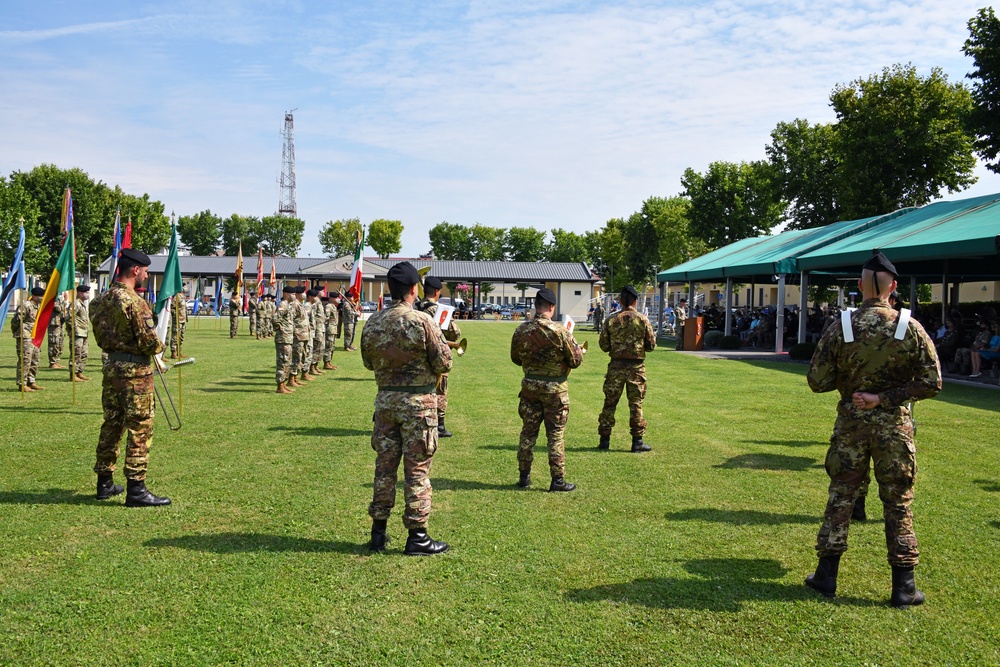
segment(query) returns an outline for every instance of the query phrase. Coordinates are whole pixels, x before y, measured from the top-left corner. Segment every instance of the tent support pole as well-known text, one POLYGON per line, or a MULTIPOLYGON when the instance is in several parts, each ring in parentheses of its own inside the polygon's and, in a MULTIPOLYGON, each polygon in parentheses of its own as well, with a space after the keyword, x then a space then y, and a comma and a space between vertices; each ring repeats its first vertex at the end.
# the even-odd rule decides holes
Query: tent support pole
POLYGON ((780 354, 784 352, 783 348, 784 338, 784 320, 786 273, 779 274, 778 287, 777 311, 775 317, 775 352, 780 354))
POLYGON ((916 314, 918 310, 917 295, 917 284, 916 275, 910 277, 910 296, 909 303, 911 311, 916 314))
POLYGON ((727 277, 725 291, 725 306, 726 310, 725 315, 725 336, 732 336, 732 321, 733 281, 733 277, 727 277))
POLYGON ((800 271, 800 278, 799 313, 798 321, 797 342, 801 344, 805 342, 806 338, 806 329, 808 309, 808 299, 809 273, 806 271, 800 271))
POLYGON ((667 282, 663 282, 659 284, 659 296, 660 294, 659 306, 657 316, 657 331, 659 336, 664 336, 664 312, 667 305, 666 300, 667 286, 667 282))

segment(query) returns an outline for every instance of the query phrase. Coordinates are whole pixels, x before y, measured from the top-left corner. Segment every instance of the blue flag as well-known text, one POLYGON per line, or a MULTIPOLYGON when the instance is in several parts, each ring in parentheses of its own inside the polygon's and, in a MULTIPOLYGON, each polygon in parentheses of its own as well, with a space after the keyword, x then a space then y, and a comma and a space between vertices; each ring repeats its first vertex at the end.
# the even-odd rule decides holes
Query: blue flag
POLYGON ((220 279, 217 285, 217 290, 215 300, 215 313, 216 317, 221 317, 222 297, 222 280, 220 279))
POLYGON ((25 240, 25 235, 23 225, 20 228, 18 245, 14 255, 10 271, 3 285, 2 291, 0 291, 0 332, 2 330, 12 298, 13 292, 19 289, 26 289, 26 275, 24 271, 23 255, 25 240))

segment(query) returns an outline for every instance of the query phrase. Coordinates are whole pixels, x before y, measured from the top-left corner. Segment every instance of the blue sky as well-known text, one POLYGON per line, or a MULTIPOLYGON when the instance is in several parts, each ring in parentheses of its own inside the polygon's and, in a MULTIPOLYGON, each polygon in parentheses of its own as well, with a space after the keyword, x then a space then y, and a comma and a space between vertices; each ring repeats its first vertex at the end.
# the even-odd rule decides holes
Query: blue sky
MULTIPOLYGON (((298 213, 307 223, 302 255, 321 255, 317 234, 324 221, 348 217, 401 219, 405 225, 402 256, 414 256, 428 249, 427 231, 439 222, 588 230, 637 210, 646 197, 677 195, 684 168, 704 169, 710 161, 760 160, 775 124, 801 117, 817 123, 834 120, 827 100, 832 87, 910 61, 923 73, 938 65, 956 82, 972 67, 961 51, 969 20, 983 0, 703 2, 438 1, 432 2, 58 2, 5 0, 0 20, 0 173, 23 170, 45 162, 74 167, 135 194, 148 193, 182 216, 208 208, 219 214, 269 215, 277 209, 283 112, 294 108, 298 213)), ((1000 178, 979 167, 977 185, 954 198, 1000 191, 1000 178)))

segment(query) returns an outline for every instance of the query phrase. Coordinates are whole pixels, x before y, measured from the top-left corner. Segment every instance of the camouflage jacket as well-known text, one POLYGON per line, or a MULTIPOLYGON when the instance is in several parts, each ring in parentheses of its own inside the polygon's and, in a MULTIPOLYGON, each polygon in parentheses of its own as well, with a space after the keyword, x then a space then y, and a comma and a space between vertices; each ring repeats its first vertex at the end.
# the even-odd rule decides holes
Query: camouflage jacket
MULTIPOLYGON (((124 353, 136 355, 154 355, 163 351, 164 347, 156 335, 154 320, 148 302, 123 283, 113 282, 108 291, 93 300, 90 307, 90 319, 98 346, 106 353, 124 353)), ((152 365, 109 359, 104 372, 117 377, 140 377, 152 374, 152 365)))
POLYGON ((296 298, 289 303, 290 309, 292 316, 294 332, 294 341, 310 341, 308 317, 303 303, 296 298))
POLYGON ((311 310, 314 324, 313 329, 313 333, 314 339, 318 338, 321 339, 325 338, 326 330, 326 321, 327 317, 324 305, 320 300, 311 304, 311 310))
POLYGON ((239 318, 242 313, 242 298, 237 298, 235 299, 230 299, 229 304, 229 315, 230 319, 235 319, 239 318))
POLYGON ((294 335, 295 331, 294 314, 294 302, 290 302, 283 299, 277 303, 272 318, 275 344, 292 344, 295 340, 294 335))
POLYGON ((251 296, 251 297, 248 301, 247 312, 248 316, 251 320, 255 322, 258 314, 258 305, 257 301, 255 297, 251 296))
MULTIPOLYGON (((421 311, 427 313, 430 317, 436 321, 438 302, 425 298, 420 301, 418 307, 421 311)), ((455 319, 453 318, 449 325, 448 329, 443 331, 443 335, 446 340, 454 342, 459 340, 461 336, 461 331, 457 324, 455 319)))
POLYGON ((302 302, 302 306, 305 314, 306 321, 308 328, 308 338, 309 340, 313 339, 315 329, 314 308, 312 303, 307 300, 302 302))
POLYGON ((942 385, 940 366, 933 343, 919 322, 911 318, 903 340, 897 340, 894 336, 899 313, 885 302, 877 299, 868 299, 851 315, 854 343, 844 343, 842 327, 837 324, 829 327, 820 340, 814 353, 807 378, 810 388, 815 392, 839 391, 842 403, 850 407, 852 394, 859 391, 877 393, 882 408, 894 408, 911 401, 934 397, 940 390, 942 385))
POLYGON ((604 308, 600 305, 596 305, 594 312, 594 323, 599 322, 603 323, 604 317, 604 308))
POLYGON ((647 318, 630 306, 608 318, 605 322, 600 335, 599 342, 601 350, 608 352, 612 360, 622 359, 631 360, 645 360, 645 352, 655 350, 655 335, 651 325, 647 318))
POLYGON ((339 314, 338 305, 329 302, 323 306, 326 316, 326 334, 328 335, 336 336, 339 322, 339 314))
POLYGON ((175 296, 172 303, 172 322, 179 324, 184 324, 187 320, 187 301, 182 292, 182 294, 175 296))
MULTIPOLYGON (((78 299, 75 304, 75 333, 71 333, 77 338, 87 338, 89 333, 89 313, 86 303, 78 299)), ((67 327, 69 330, 70 326, 68 321, 67 327)))
POLYGON ((392 306, 372 315, 363 328, 361 338, 361 355, 365 367, 374 371, 378 387, 433 387, 437 381, 437 376, 449 371, 452 364, 451 350, 443 341, 439 327, 428 315, 417 310, 403 300, 393 302, 392 306))
POLYGON ((341 320, 348 323, 357 321, 358 314, 354 306, 347 297, 341 300, 341 320))
POLYGON ((69 306, 66 302, 61 299, 56 299, 53 304, 50 320, 48 324, 48 330, 51 332, 57 332, 64 323, 68 321, 67 315, 69 306))
POLYGON ((29 299, 16 308, 12 318, 11 331, 15 339, 21 336, 26 340, 31 340, 34 324, 38 314, 40 305, 29 299))
POLYGON ((687 313, 685 308, 679 305, 674 309, 675 323, 679 326, 684 325, 685 321, 687 318, 687 313))
POLYGON ((579 367, 582 363, 583 353, 571 334, 559 323, 554 321, 548 315, 536 315, 532 320, 524 322, 516 329, 511 342, 511 361, 521 367, 525 375, 556 377, 566 376, 571 369, 579 367))

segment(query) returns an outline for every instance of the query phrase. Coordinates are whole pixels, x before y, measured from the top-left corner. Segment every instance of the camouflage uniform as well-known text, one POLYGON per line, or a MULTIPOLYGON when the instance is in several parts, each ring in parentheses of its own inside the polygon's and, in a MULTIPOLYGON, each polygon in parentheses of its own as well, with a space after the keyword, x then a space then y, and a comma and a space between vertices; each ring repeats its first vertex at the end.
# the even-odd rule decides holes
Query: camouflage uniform
POLYGON ((687 312, 684 305, 679 304, 674 308, 675 324, 674 326, 676 338, 676 350, 683 350, 684 329, 687 316, 687 312))
POLYGON ((308 373, 311 367, 314 354, 315 318, 313 305, 307 298, 302 304, 306 319, 307 327, 304 356, 302 358, 302 371, 308 373))
POLYGON ((312 304, 312 313, 314 325, 312 348, 313 346, 313 353, 311 361, 313 366, 317 366, 323 363, 325 355, 326 333, 327 328, 326 323, 327 318, 325 306, 321 301, 317 301, 312 304))
POLYGON ((63 326, 68 320, 68 304, 60 298, 55 300, 47 330, 48 346, 48 358, 50 366, 57 365, 63 354, 64 346, 64 341, 63 326))
POLYGON ((124 283, 114 282, 108 291, 94 299, 90 309, 90 317, 97 343, 108 355, 108 361, 103 370, 102 402, 104 417, 96 452, 95 472, 99 475, 113 473, 115 469, 122 435, 128 431, 124 474, 130 480, 145 481, 153 432, 154 404, 153 370, 151 356, 162 352, 164 347, 156 336, 153 316, 148 303, 124 283))
POLYGON ((323 360, 326 364, 332 362, 332 357, 335 349, 339 322, 339 310, 337 305, 329 301, 324 307, 326 314, 326 330, 325 347, 323 360))
POLYGON ((230 335, 231 338, 235 338, 238 333, 240 313, 241 307, 238 299, 231 299, 229 303, 230 335))
POLYGON ((259 336, 259 331, 257 323, 258 305, 255 297, 251 295, 251 297, 248 301, 248 312, 249 332, 251 336, 259 336))
POLYGON ((77 299, 75 305, 75 320, 74 345, 75 367, 71 369, 72 373, 83 375, 89 355, 89 312, 85 301, 77 299))
POLYGON ((16 342, 17 362, 16 366, 17 374, 16 382, 19 388, 23 382, 30 386, 35 384, 37 374, 40 351, 34 344, 32 338, 32 332, 39 310, 39 304, 29 299, 16 308, 12 322, 11 330, 16 342))
POLYGON ((404 526, 410 530, 426 528, 431 506, 432 487, 428 477, 438 441, 435 388, 437 375, 447 372, 451 366, 451 352, 441 337, 440 329, 429 316, 414 309, 404 301, 400 300, 369 318, 361 336, 361 353, 365 367, 374 371, 379 390, 376 394, 372 446, 376 454, 373 500, 368 512, 374 520, 387 520, 394 504, 398 469, 401 458, 404 466, 404 488, 406 507, 403 517, 404 526))
POLYGON ((290 374, 294 376, 309 369, 305 366, 306 360, 306 353, 309 336, 307 316, 302 302, 294 299, 289 305, 293 322, 293 335, 290 374))
POLYGON ((545 422, 550 472, 552 479, 564 478, 565 461, 563 436, 569 412, 568 381, 569 370, 581 366, 583 354, 573 337, 561 324, 553 321, 549 315, 537 314, 532 320, 522 323, 514 333, 511 343, 511 360, 523 369, 524 374, 520 394, 519 414, 523 422, 520 438, 518 456, 520 473, 530 472, 533 459, 533 450, 541 424, 545 422))
POLYGON ((344 349, 352 348, 354 341, 356 325, 358 315, 353 305, 348 298, 343 298, 341 308, 341 321, 343 329, 344 343, 344 349))
POLYGON ((975 338, 971 348, 960 348, 956 350, 954 358, 955 370, 960 373, 966 374, 971 372, 971 359, 972 351, 985 349, 988 347, 991 337, 991 331, 989 326, 979 332, 975 338))
POLYGON ((913 530, 911 505, 916 472, 915 449, 909 402, 935 396, 941 389, 940 366, 933 343, 916 319, 910 319, 905 337, 901 341, 894 338, 899 313, 880 299, 868 299, 851 315, 855 342, 845 344, 841 326, 829 326, 817 346, 808 375, 809 386, 814 392, 839 391, 838 415, 826 458, 826 469, 831 479, 828 503, 816 547, 820 557, 835 556, 847 551, 847 537, 855 496, 872 460, 880 497, 884 506, 885 532, 889 563, 894 566, 915 566, 918 561, 917 541, 913 530), (880 405, 870 410, 860 410, 852 403, 852 394, 859 392, 879 393, 880 405))
POLYGON ((595 305, 593 316, 594 327, 596 331, 601 332, 604 321, 604 310, 603 306, 600 301, 595 305))
MULTIPOLYGON (((436 391, 438 399, 437 411, 438 419, 443 420, 446 415, 447 409, 448 373, 439 375, 436 391)), ((461 336, 461 331, 453 317, 447 330, 443 331, 443 337, 448 341, 455 342, 459 340, 461 336)), ((436 321, 438 303, 429 299, 424 298, 419 305, 419 309, 427 314, 436 321)))
POLYGON ((293 303, 283 300, 278 303, 272 320, 273 326, 276 351, 276 383, 280 385, 289 379, 294 339, 293 303))
POLYGON ((603 327, 599 340, 600 349, 609 353, 610 359, 603 388, 605 396, 604 406, 598 421, 598 433, 602 436, 610 436, 615 423, 615 411, 623 391, 626 390, 630 416, 630 432, 633 437, 640 437, 645 433, 646 422, 643 418, 642 405, 646 389, 646 380, 644 362, 646 352, 655 349, 655 335, 648 319, 641 313, 637 312, 633 306, 629 306, 608 318, 603 327))
POLYGON ((185 299, 175 297, 173 301, 170 326, 170 355, 172 359, 181 356, 187 319, 187 307, 185 299))

